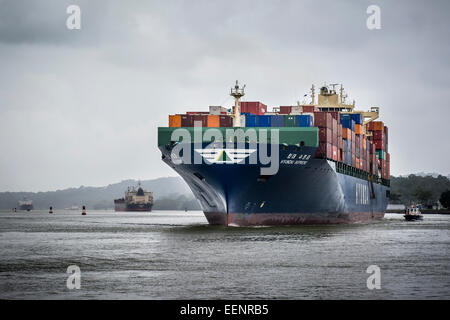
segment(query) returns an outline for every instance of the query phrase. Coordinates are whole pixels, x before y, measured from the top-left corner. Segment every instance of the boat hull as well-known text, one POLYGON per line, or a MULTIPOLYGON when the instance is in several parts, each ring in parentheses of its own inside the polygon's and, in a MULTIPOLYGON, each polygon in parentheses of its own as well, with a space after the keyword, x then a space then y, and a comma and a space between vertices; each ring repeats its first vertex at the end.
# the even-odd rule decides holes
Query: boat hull
POLYGON ((152 211, 153 203, 149 203, 137 204, 115 201, 115 211, 118 212, 150 212, 152 211))
POLYGON ((255 226, 262 225, 332 224, 364 222, 383 218, 387 205, 389 187, 357 177, 337 172, 335 162, 325 159, 315 159, 316 147, 279 147, 279 169, 275 175, 261 176, 261 165, 244 163, 228 163, 174 164, 171 158, 170 148, 160 146, 164 161, 176 171, 185 180, 200 203, 209 223, 215 225, 255 226), (294 153, 296 158, 308 159, 307 161, 289 162, 294 153))
POLYGON ((404 215, 404 217, 406 221, 410 221, 423 220, 423 216, 419 215, 404 215))
POLYGON ((30 211, 34 209, 33 205, 20 205, 19 208, 19 210, 26 211, 30 211))

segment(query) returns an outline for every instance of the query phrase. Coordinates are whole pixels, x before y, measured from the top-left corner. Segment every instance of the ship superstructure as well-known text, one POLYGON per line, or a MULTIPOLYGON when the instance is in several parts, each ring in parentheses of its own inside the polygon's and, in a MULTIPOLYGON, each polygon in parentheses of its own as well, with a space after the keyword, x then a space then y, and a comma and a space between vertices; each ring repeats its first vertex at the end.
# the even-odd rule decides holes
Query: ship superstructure
POLYGON ((321 86, 316 100, 315 86, 311 86, 310 103, 300 103, 290 106, 277 106, 268 111, 266 105, 258 101, 239 101, 246 94, 237 82, 229 94, 235 98, 235 105, 229 109, 219 106, 211 106, 209 112, 192 112, 169 116, 169 127, 158 127, 158 144, 163 160, 185 180, 201 204, 207 220, 212 224, 235 225, 276 225, 356 222, 382 218, 387 206, 390 182, 390 156, 388 152, 388 129, 382 121, 375 121, 379 116, 379 107, 372 107, 366 111, 357 110, 354 101, 349 105, 342 84, 337 94, 335 84, 321 86))

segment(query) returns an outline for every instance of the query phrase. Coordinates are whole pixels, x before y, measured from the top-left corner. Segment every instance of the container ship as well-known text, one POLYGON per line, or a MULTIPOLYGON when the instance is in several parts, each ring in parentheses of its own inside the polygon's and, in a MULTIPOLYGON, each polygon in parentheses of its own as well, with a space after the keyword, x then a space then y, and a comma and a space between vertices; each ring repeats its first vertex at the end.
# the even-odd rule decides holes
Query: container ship
POLYGON ((140 211, 151 212, 153 205, 153 192, 148 192, 143 190, 139 182, 138 188, 132 187, 128 187, 124 197, 119 199, 114 200, 115 207, 115 211, 140 211))
POLYGON ((23 210, 30 211, 34 209, 33 202, 33 201, 28 199, 18 200, 18 206, 19 210, 23 210))
POLYGON ((379 119, 379 107, 371 107, 366 111, 357 110, 354 101, 349 105, 342 84, 337 94, 336 84, 321 86, 316 100, 315 86, 311 86, 311 103, 297 103, 292 106, 276 106, 269 112, 266 105, 258 101, 241 101, 245 89, 236 82, 230 93, 235 102, 233 107, 210 106, 208 112, 200 111, 169 115, 169 127, 158 127, 158 146, 162 154, 162 160, 171 167, 185 180, 200 203, 208 222, 213 225, 242 226, 314 224, 328 224, 362 222, 383 218, 387 206, 390 190, 390 155, 388 151, 388 127, 379 119), (275 160, 269 163, 265 154, 270 155, 275 160), (269 168, 275 164, 276 172, 269 168))

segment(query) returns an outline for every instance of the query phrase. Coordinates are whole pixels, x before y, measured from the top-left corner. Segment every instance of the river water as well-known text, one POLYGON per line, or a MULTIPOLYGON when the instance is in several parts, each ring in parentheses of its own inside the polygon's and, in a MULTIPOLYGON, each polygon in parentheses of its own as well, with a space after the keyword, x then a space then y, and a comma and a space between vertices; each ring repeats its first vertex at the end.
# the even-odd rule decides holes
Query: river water
POLYGON ((260 227, 246 228, 209 226, 201 212, 183 212, 157 211, 150 213, 117 213, 110 211, 90 211, 83 217, 78 211, 56 210, 53 216, 46 211, 18 212, 0 212, 0 298, 5 299, 450 299, 450 215, 426 215, 421 222, 405 222, 401 214, 387 214, 382 221, 365 224, 285 227, 260 227), (371 265, 380 267, 381 289, 368 290, 366 269, 371 265), (68 289, 66 283, 69 276, 66 269, 73 264, 80 268, 81 289, 68 289))

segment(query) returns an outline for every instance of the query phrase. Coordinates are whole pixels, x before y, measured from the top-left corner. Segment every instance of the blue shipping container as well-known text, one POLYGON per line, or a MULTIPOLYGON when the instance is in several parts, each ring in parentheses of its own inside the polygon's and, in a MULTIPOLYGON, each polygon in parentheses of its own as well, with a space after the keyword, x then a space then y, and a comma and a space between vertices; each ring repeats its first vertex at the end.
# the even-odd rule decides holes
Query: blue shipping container
POLYGON ((341 123, 344 128, 347 128, 353 130, 351 131, 355 131, 355 121, 349 118, 342 118, 341 116, 341 123))
POLYGON ((258 116, 250 114, 246 115, 246 127, 258 127, 258 116))
POLYGON ((300 127, 312 127, 313 125, 313 119, 311 115, 298 115, 297 118, 297 125, 300 127))
POLYGON ((261 127, 270 127, 271 125, 271 116, 269 115, 259 115, 258 118, 258 126, 261 127))
POLYGON ((271 127, 284 127, 284 116, 282 115, 271 115, 271 127))
POLYGON ((352 114, 350 115, 352 120, 354 120, 355 124, 362 124, 363 122, 363 118, 362 114, 352 114))

